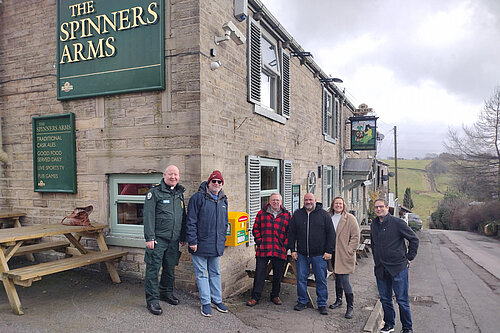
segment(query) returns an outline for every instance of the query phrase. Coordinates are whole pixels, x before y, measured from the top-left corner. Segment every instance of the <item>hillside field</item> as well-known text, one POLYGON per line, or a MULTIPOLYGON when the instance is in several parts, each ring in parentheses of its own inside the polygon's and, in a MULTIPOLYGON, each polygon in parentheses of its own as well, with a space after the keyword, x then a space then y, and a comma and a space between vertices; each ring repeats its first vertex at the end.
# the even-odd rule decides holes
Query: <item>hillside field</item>
MULTIPOLYGON (((427 227, 427 217, 436 210, 438 202, 443 198, 443 194, 447 189, 450 179, 447 174, 438 175, 434 177, 428 173, 426 167, 432 160, 398 160, 398 191, 399 203, 402 204, 406 187, 411 187, 411 194, 414 205, 413 212, 420 215, 425 227, 427 227), (435 178, 433 183, 432 178, 435 178)), ((389 188, 391 192, 395 192, 395 181, 394 177, 390 177, 389 188)), ((384 160, 382 161, 390 165, 390 171, 394 172, 394 160, 384 160)))

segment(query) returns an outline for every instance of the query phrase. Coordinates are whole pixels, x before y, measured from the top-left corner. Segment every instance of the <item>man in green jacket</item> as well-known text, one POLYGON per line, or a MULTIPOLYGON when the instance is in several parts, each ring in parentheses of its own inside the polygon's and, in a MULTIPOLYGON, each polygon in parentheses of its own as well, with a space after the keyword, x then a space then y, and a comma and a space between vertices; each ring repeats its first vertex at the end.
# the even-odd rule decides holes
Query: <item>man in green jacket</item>
POLYGON ((179 304, 179 299, 173 295, 174 277, 174 271, 179 259, 179 242, 185 246, 186 232, 186 213, 183 194, 186 189, 178 183, 180 178, 179 170, 175 165, 170 165, 165 169, 161 183, 152 187, 147 193, 144 205, 144 235, 146 243, 145 261, 146 265, 145 282, 145 291, 148 310, 155 315, 163 314, 159 299, 173 305, 179 304), (163 267, 160 281, 158 282, 159 267, 163 267))

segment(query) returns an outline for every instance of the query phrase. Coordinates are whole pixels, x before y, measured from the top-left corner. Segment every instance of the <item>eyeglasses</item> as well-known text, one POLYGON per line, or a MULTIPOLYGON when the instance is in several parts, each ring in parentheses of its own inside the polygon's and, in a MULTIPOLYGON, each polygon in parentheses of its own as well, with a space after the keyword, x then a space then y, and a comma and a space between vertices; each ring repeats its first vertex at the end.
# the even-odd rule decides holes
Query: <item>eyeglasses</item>
POLYGON ((224 182, 221 180, 212 179, 211 182, 215 184, 216 183, 221 184, 224 182))
POLYGON ((381 209, 386 207, 382 205, 383 206, 374 206, 375 209, 381 209))

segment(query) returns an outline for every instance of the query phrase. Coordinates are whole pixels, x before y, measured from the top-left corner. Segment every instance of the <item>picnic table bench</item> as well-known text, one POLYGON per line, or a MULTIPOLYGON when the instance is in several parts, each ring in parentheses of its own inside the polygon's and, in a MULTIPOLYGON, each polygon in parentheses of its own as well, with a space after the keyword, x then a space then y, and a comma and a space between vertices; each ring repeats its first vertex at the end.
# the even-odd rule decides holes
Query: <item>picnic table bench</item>
POLYGON ((117 249, 108 249, 102 233, 107 226, 103 224, 94 224, 90 226, 70 226, 59 224, 51 224, 47 225, 36 225, 5 229, 0 229, 0 275, 13 312, 19 315, 24 314, 15 286, 20 285, 27 287, 31 286, 32 282, 40 280, 43 276, 101 262, 105 262, 108 271, 113 282, 120 283, 120 279, 115 266, 115 261, 119 260, 129 252, 117 249), (67 256, 61 259, 14 269, 9 269, 8 262, 13 256, 52 249, 65 250, 67 256), (55 235, 65 235, 69 242, 61 241, 44 242, 26 246, 21 245, 26 241, 55 235), (97 252, 84 248, 79 241, 82 236, 95 238, 99 249, 97 252))

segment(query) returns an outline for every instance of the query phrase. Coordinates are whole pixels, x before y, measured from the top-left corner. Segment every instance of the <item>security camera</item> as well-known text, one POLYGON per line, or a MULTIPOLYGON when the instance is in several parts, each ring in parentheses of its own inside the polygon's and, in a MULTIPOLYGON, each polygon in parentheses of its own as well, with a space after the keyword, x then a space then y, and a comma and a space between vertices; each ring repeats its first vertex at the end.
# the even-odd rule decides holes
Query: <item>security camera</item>
POLYGON ((222 27, 223 28, 225 32, 224 36, 220 37, 215 36, 215 44, 218 45, 222 42, 231 39, 238 45, 241 45, 246 42, 246 38, 231 21, 226 22, 222 27))

